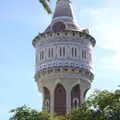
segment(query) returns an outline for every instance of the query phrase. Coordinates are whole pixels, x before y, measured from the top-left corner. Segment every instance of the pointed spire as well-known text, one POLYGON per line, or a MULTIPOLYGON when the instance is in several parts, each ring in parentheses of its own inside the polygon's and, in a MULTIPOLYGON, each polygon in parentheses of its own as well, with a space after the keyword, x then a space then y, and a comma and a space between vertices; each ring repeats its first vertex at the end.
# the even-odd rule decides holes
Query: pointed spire
POLYGON ((68 30, 81 31, 81 29, 79 25, 78 25, 76 20, 75 17, 73 10, 72 5, 70 0, 57 0, 56 5, 55 11, 53 17, 51 24, 49 25, 45 31, 46 32, 57 31, 68 30))
POLYGON ((70 18, 74 19, 74 15, 73 10, 71 3, 71 1, 69 0, 57 0, 56 7, 53 17, 53 19, 57 17, 72 17, 70 18))

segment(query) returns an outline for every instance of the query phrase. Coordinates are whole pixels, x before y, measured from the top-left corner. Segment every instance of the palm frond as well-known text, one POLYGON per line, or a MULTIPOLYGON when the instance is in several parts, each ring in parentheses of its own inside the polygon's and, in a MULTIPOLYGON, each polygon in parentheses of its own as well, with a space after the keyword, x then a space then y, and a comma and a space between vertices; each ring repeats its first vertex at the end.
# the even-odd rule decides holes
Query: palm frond
POLYGON ((49 0, 39 0, 39 1, 47 12, 49 13, 47 14, 51 14, 52 12, 52 11, 48 3, 49 2, 51 1, 49 0))

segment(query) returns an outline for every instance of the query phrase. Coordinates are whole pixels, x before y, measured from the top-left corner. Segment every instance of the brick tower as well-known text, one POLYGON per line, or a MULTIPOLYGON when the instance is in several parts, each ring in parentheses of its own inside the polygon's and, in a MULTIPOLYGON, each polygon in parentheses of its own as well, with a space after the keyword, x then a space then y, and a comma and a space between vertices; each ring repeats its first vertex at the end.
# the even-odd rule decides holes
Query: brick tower
POLYGON ((36 63, 35 80, 39 89, 39 90, 43 95, 43 109, 46 108, 49 112, 53 113, 62 114, 66 114, 64 113, 69 112, 74 108, 78 108, 84 101, 87 91, 90 89, 91 83, 94 77, 92 70, 92 54, 93 46, 94 48, 96 42, 94 38, 90 35, 88 29, 81 29, 77 23, 76 22, 74 14, 70 0, 57 0, 56 7, 51 23, 44 32, 37 35, 32 42, 36 52, 36 63))

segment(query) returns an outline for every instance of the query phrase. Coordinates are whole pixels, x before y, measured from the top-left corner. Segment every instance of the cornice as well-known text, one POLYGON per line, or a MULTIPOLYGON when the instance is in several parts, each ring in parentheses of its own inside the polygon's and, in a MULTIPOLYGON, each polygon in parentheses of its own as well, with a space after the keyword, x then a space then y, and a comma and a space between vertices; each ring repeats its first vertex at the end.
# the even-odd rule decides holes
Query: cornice
POLYGON ((57 68, 52 68, 41 70, 37 72, 36 71, 35 78, 36 82, 37 80, 42 79, 40 80, 47 78, 47 79, 56 78, 70 78, 68 79, 72 78, 70 79, 76 78, 80 79, 80 78, 84 80, 84 78, 88 79, 90 83, 91 81, 92 83, 92 81, 94 78, 94 74, 91 72, 87 70, 80 68, 82 69, 71 68, 73 67, 69 68, 71 67, 61 67, 57 68))
MULTIPOLYGON (((96 42, 95 40, 91 35, 84 31, 72 31, 64 30, 66 31, 54 32, 49 32, 41 33, 34 38, 32 42, 33 46, 35 47, 38 42, 43 43, 46 41, 51 41, 56 39, 60 39, 60 37, 65 37, 63 38, 71 37, 75 38, 76 37, 80 39, 80 40, 83 39, 83 40, 86 39, 90 40, 91 43, 93 47, 95 46, 96 42)), ((61 42, 63 40, 64 42, 64 39, 61 39, 61 42)))

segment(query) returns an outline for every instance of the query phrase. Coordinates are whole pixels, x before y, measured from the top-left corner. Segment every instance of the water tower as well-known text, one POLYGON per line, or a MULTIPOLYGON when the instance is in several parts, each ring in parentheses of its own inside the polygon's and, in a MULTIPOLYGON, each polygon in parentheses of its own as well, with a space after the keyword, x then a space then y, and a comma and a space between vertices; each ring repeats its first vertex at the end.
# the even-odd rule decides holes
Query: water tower
POLYGON ((39 89, 39 90, 43 95, 43 108, 46 108, 49 112, 53 113, 62 114, 66 114, 64 113, 69 112, 74 108, 78 108, 84 101, 87 92, 90 88, 91 87, 91 83, 94 77, 92 65, 92 52, 96 42, 94 38, 90 35, 88 29, 83 29, 77 24, 72 7, 71 2, 70 0, 57 0, 56 7, 51 23, 44 32, 37 35, 32 42, 33 45, 35 49, 36 63, 35 80, 39 89))

